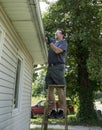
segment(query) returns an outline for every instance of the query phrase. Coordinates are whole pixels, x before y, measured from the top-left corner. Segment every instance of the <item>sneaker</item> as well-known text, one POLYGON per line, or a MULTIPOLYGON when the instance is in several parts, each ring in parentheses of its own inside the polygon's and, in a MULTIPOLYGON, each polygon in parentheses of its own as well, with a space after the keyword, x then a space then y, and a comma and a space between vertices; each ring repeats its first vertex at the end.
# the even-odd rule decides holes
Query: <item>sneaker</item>
POLYGON ((48 113, 48 118, 56 118, 57 116, 57 112, 54 110, 53 109, 49 115, 48 113))
POLYGON ((56 118, 64 118, 64 111, 60 110, 59 111, 56 118))

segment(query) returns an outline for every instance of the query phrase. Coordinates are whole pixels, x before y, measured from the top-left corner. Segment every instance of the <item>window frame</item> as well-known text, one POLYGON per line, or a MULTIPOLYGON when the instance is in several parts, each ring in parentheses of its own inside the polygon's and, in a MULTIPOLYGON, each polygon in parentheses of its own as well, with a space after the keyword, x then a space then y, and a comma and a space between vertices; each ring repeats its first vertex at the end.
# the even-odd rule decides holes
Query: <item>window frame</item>
MULTIPOLYGON (((23 80, 23 75, 24 61, 23 56, 18 53, 17 62, 17 66, 18 64, 18 59, 21 61, 20 72, 19 76, 20 74, 19 82, 19 86, 18 84, 19 89, 18 94, 18 107, 14 108, 14 99, 15 91, 16 79, 16 75, 15 78, 15 82, 14 87, 13 98, 12 111, 12 116, 14 116, 18 115, 21 110, 21 105, 22 99, 21 101, 22 96, 22 92, 23 80)), ((17 75, 17 72, 16 73, 17 75)))
POLYGON ((1 59, 2 53, 4 40, 5 34, 5 32, 3 27, 0 23, 0 31, 1 33, 0 38, 1 36, 0 41, 0 61, 1 59))

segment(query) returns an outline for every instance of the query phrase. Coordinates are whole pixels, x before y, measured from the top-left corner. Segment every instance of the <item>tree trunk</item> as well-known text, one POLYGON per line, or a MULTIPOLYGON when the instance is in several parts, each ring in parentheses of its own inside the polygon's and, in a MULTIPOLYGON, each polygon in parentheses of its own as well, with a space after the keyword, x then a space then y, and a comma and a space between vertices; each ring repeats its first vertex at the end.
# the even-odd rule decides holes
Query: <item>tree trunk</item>
POLYGON ((96 116, 94 108, 94 103, 93 105, 94 99, 94 92, 93 88, 91 84, 91 80, 90 82, 87 69, 87 63, 86 65, 88 57, 88 52, 86 48, 86 52, 84 47, 83 50, 81 45, 79 49, 78 47, 78 53, 77 57, 78 65, 78 75, 79 91, 79 104, 80 104, 79 108, 78 117, 80 121, 81 122, 85 123, 89 123, 90 119, 91 121, 91 122, 95 120, 96 120, 96 116))

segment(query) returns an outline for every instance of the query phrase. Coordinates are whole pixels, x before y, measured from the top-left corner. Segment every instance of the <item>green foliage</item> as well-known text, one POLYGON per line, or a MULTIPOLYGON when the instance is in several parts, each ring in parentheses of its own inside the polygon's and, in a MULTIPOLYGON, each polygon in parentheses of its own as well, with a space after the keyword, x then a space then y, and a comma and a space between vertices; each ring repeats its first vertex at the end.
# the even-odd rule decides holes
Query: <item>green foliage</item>
MULTIPOLYGON (((87 63, 89 74, 90 74, 89 77, 93 82, 95 86, 96 92, 98 90, 102 91, 102 86, 101 88, 102 84, 102 46, 98 46, 100 47, 97 47, 93 50, 95 51, 90 52, 90 56, 87 63), (96 87, 97 86, 99 87, 96 87)), ((101 42, 102 44, 102 41, 101 42)))
POLYGON ((38 96, 45 95, 45 70, 44 70, 40 72, 39 73, 36 79, 32 85, 32 96, 36 96, 34 97, 38 96))
POLYGON ((94 99, 94 95, 95 87, 93 87, 92 82, 89 78, 89 72, 87 68, 87 61, 90 57, 90 51, 91 49, 91 53, 94 49, 92 48, 99 46, 100 27, 101 20, 98 14, 99 12, 99 10, 96 2, 84 0, 82 1, 71 1, 69 0, 70 6, 70 20, 72 24, 72 31, 71 29, 72 34, 71 41, 74 45, 74 51, 75 49, 74 57, 77 64, 77 70, 78 74, 77 82, 78 80, 79 89, 78 93, 79 97, 79 108, 78 117, 80 121, 84 123, 84 122, 88 123, 89 121, 93 119, 94 121, 96 118, 96 114, 94 110, 94 105, 93 103, 94 99))
POLYGON ((77 120, 76 115, 69 115, 68 119, 68 123, 71 124, 77 124, 77 120))
POLYGON ((101 89, 102 81, 102 66, 101 68, 102 60, 102 44, 100 35, 101 27, 101 16, 100 7, 101 1, 99 0, 62 0, 64 1, 60 0, 54 4, 51 5, 47 13, 45 14, 43 19, 45 28, 46 31, 51 33, 51 35, 54 35, 55 30, 58 28, 62 28, 65 30, 66 34, 66 40, 67 38, 69 44, 68 49, 67 60, 68 72, 66 72, 67 86, 68 92, 68 96, 72 97, 73 94, 73 100, 75 96, 79 98, 79 111, 78 116, 79 120, 86 123, 91 120, 95 120, 96 119, 96 115, 94 109, 94 103, 93 105, 94 99, 94 91, 101 89))

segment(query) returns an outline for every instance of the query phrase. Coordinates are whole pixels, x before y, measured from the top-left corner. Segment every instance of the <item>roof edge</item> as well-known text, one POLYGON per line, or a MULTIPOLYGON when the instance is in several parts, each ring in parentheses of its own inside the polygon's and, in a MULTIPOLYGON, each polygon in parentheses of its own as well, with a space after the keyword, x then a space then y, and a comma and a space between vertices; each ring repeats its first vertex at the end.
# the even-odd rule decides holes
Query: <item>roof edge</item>
POLYGON ((47 63, 47 57, 48 53, 46 44, 45 37, 44 28, 41 15, 41 12, 38 0, 28 0, 29 4, 29 7, 31 11, 32 20, 33 22, 36 26, 37 34, 39 38, 39 42, 43 51, 43 55, 45 60, 45 63, 47 63), (36 20, 35 18, 36 16, 36 20))

